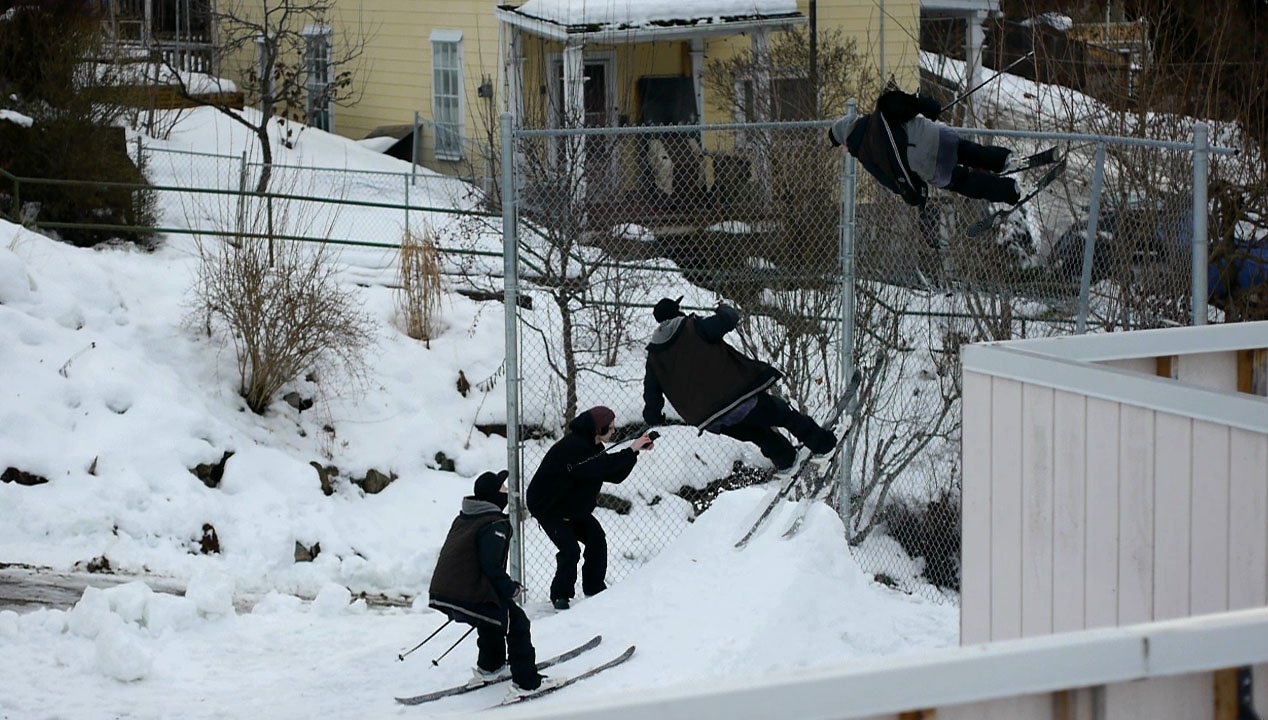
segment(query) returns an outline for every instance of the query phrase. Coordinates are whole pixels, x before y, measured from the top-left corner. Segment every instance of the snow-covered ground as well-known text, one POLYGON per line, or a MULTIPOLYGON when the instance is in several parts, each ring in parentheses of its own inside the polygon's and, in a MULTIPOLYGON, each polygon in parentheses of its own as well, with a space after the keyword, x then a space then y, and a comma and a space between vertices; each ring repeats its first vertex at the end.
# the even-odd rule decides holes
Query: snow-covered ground
MULTIPOLYGON (((376 328, 367 377, 358 384, 323 376, 288 387, 319 402, 306 412, 279 401, 262 416, 249 412, 236 393, 236 366, 229 346, 198 331, 190 290, 196 262, 191 238, 173 235, 151 254, 125 247, 79 250, 0 222, 0 465, 49 480, 34 486, 0 482, 0 561, 69 569, 100 559, 142 581, 106 590, 89 590, 72 610, 0 611, 0 718, 310 717, 321 710, 339 717, 417 716, 482 708, 500 697, 494 689, 425 709, 396 708, 392 694, 415 694, 463 680, 476 650, 470 639, 435 668, 428 662, 461 634, 453 626, 403 664, 395 658, 440 624, 441 616, 417 601, 412 608, 368 608, 348 591, 410 597, 423 595, 443 536, 475 474, 506 465, 505 441, 473 427, 506 418, 501 392, 461 394, 454 389, 459 370, 473 380, 495 375, 503 353, 502 306, 449 294, 442 304, 443 331, 427 347, 399 331, 389 278, 394 253, 382 248, 349 248, 340 258, 376 328), (373 469, 398 476, 383 492, 369 496, 348 481, 373 469), (232 449, 218 488, 206 487, 190 469, 215 461, 232 449), (341 469, 332 496, 323 495, 312 461, 331 462, 341 469), (146 576, 187 588, 184 597, 155 593, 143 582, 146 576), (220 553, 200 552, 205 524, 215 527, 220 553), (295 562, 295 548, 321 544, 312 562, 295 562), (435 468, 437 451, 455 461, 454 473, 435 468)), ((741 553, 730 545, 765 493, 756 488, 725 493, 696 522, 688 523, 689 506, 650 470, 700 465, 686 442, 657 444, 629 491, 662 494, 652 511, 680 518, 681 534, 630 566, 609 591, 557 615, 537 599, 528 606, 540 655, 550 655, 598 632, 606 636, 602 647, 561 674, 637 644, 640 650, 624 668, 539 702, 560 704, 604 694, 792 670, 957 643, 957 610, 889 590, 862 574, 844 542, 839 520, 825 507, 816 508, 806 532, 789 542, 767 532, 741 553)), ((310 128, 279 163, 406 173, 408 165, 310 128)), ((164 148, 236 156, 247 148, 245 133, 210 110, 186 112, 164 148)), ((151 168, 161 182, 236 185, 235 173, 158 162, 151 168)), ((162 193, 160 211, 170 224, 208 209, 177 193, 162 193)), ((385 243, 397 242, 403 221, 367 211, 331 222, 382 222, 385 243)), ((426 202, 464 202, 451 180, 436 178, 426 202)), ((625 519, 604 511, 603 523, 618 531, 625 519)))

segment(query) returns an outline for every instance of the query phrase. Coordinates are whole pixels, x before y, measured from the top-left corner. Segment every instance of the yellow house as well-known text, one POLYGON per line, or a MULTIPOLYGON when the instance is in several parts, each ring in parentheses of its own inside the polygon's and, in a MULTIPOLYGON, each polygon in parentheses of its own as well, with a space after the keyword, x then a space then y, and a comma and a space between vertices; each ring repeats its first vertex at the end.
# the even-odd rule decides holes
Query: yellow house
MULTIPOLYGON (((878 71, 912 89, 918 77, 919 0, 620 0, 537 0, 501 5, 479 0, 339 0, 339 10, 364 19, 374 33, 354 82, 361 97, 353 107, 335 109, 331 130, 358 139, 381 127, 412 125, 417 115, 423 127, 415 149, 417 161, 441 172, 482 175, 492 147, 497 144, 497 118, 510 111, 524 127, 557 127, 568 125, 605 126, 730 122, 767 119, 758 107, 747 119, 707 93, 702 78, 706 62, 748 48, 760 59, 776 34, 795 29, 837 30, 854 40, 878 71)), ((742 92, 767 85, 776 94, 794 78, 759 77, 748 78, 742 92)), ((332 32, 342 32, 337 19, 332 32)))

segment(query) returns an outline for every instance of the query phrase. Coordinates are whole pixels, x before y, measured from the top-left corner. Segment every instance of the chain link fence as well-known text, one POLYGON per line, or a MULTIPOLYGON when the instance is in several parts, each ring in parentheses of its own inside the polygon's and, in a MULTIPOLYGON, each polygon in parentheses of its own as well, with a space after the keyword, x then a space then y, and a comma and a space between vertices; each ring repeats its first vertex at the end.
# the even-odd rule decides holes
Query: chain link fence
MULTIPOLYGON (((323 242, 340 246, 338 257, 345 275, 353 282, 391 286, 396 282, 398 251, 405 235, 431 238, 443 252, 443 273, 456 281, 464 277, 472 255, 501 256, 499 242, 483 242, 479 248, 445 247, 441 238, 454 236, 450 229, 464 217, 496 216, 481 205, 484 195, 465 181, 421 168, 372 170, 292 164, 276 162, 269 164, 268 192, 259 197, 261 202, 274 204, 279 211, 284 203, 292 226, 275 228, 277 236, 296 240, 323 242)), ((238 156, 167 149, 150 143, 132 151, 140 157, 152 186, 160 193, 175 197, 159 204, 169 212, 159 221, 169 232, 187 228, 194 235, 232 230, 244 202, 252 199, 265 164, 247 152, 238 156)), ((385 156, 382 161, 385 168, 403 164, 385 156)))
MULTIPOLYGON (((311 221, 285 238, 340 244, 343 269, 356 282, 392 286, 401 239, 406 232, 434 235, 451 288, 514 301, 507 350, 507 428, 520 487, 527 484, 545 452, 577 413, 597 404, 617 412, 618 447, 642 433, 644 348, 655 325, 650 309, 659 298, 683 296, 683 309, 707 316, 719 300, 738 306, 743 318, 728 342, 785 372, 773 391, 813 417, 823 417, 855 367, 863 377, 861 409, 847 441, 847 471, 834 499, 860 566, 896 588, 954 602, 959 581, 959 347, 968 342, 1179 325, 1221 316, 1198 301, 1222 278, 1206 264, 1204 171, 1229 151, 1194 152, 1192 143, 996 130, 984 137, 1025 155, 1056 144, 1067 151, 1068 168, 1057 182, 984 236, 969 238, 965 231, 989 209, 979 202, 936 190, 925 208, 909 208, 826 143, 824 122, 566 131, 504 129, 504 153, 482 186, 423 170, 358 171, 273 164, 269 193, 252 192, 262 166, 250 157, 180 152, 153 143, 137 150, 155 192, 177 194, 157 232, 231 234, 243 201, 299 203, 288 213, 311 221), (489 213, 485 186, 512 188, 513 218, 489 213)), ((756 447, 675 422, 672 405, 665 405, 671 422, 625 483, 605 486, 598 515, 609 535, 609 582, 618 582, 659 553, 722 491, 769 482, 773 468, 756 447)), ((532 594, 542 596, 554 571, 554 547, 521 512, 516 568, 532 594)), ((8 176, 16 203, 20 184, 39 181, 8 176)))
MULTIPOLYGON (((512 171, 518 238, 518 291, 528 298, 515 317, 519 390, 508 413, 522 430, 517 449, 523 488, 574 415, 597 404, 617 412, 618 446, 644 432, 642 384, 646 343, 656 324, 649 309, 659 298, 684 296, 683 309, 707 316, 718 300, 736 305, 744 317, 729 343, 785 371, 773 391, 813 417, 823 417, 854 367, 862 374, 862 405, 846 442, 847 470, 835 498, 858 563, 882 582, 941 601, 955 601, 959 589, 960 393, 959 348, 963 343, 1188 324, 1194 311, 1194 156, 1191 144, 1012 131, 985 138, 1026 155, 1056 144, 1067 152, 1067 168, 1057 182, 982 236, 968 238, 967 229, 993 208, 948 192, 934 191, 926 207, 912 209, 828 145, 823 122, 515 132, 512 171)), ((624 484, 605 486, 597 514, 608 535, 609 582, 617 582, 654 556, 722 491, 770 481, 773 468, 754 446, 677 423, 667 403, 670 424, 624 484)), ((554 548, 535 522, 522 522, 521 573, 530 592, 542 597, 555 570, 554 548)), ((1046 167, 1017 176, 1024 190, 1046 167)))

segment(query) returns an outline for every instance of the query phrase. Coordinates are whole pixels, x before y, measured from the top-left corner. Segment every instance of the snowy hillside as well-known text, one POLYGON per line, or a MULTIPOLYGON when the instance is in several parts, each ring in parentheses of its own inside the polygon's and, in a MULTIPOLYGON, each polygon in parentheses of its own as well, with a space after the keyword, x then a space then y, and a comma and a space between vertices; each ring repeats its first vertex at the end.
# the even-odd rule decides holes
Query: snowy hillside
MULTIPOLYGON (((349 249, 340 259, 376 329, 367 376, 361 383, 320 375, 287 389, 321 401, 303 412, 280 400, 261 416, 244 409, 232 351, 191 322, 192 239, 172 235, 152 254, 121 247, 82 251, 0 222, 0 378, 6 402, 0 412, 0 470, 14 469, 0 485, 0 562, 66 570, 104 565, 142 581, 104 591, 90 590, 72 611, 0 612, 0 676, 24 679, 0 692, 0 717, 308 717, 321 710, 344 718, 393 713, 391 695, 419 693, 463 679, 476 651, 471 640, 434 669, 427 662, 461 634, 452 627, 404 664, 395 657, 440 624, 440 615, 416 602, 413 608, 369 608, 350 593, 407 597, 424 593, 443 535, 476 473, 506 466, 505 440, 474 427, 506 420, 501 390, 463 395, 454 386, 460 369, 473 379, 494 375, 503 355, 502 306, 450 294, 442 302, 443 330, 428 347, 405 336, 395 325, 390 249, 349 249), (397 477, 384 491, 368 495, 351 481, 373 470, 397 477), (331 496, 324 495, 312 461, 339 465, 331 496), (216 488, 204 483, 193 471, 217 463, 231 450, 216 488), (152 592, 144 581, 187 588, 184 598, 152 592), (314 560, 297 562, 296 552, 320 545, 314 560), (219 553, 208 552, 206 526, 214 527, 219 553), (453 472, 439 469, 438 451, 454 462, 453 472)), ((742 553, 730 548, 735 535, 764 495, 757 488, 727 493, 691 524, 690 505, 669 490, 713 477, 684 442, 651 452, 623 491, 664 497, 649 511, 676 518, 681 531, 622 567, 623 582, 559 615, 537 600, 528 605, 538 651, 545 656, 599 632, 606 637, 597 661, 635 642, 641 649, 626 669, 542 703, 611 692, 770 672, 956 643, 956 610, 897 593, 871 581, 850 558, 839 521, 826 507, 816 508, 807 531, 791 542, 764 535, 742 553)), ((409 167, 344 139, 309 129, 280 162, 403 172, 409 167)), ((235 156, 246 147, 244 134, 209 111, 190 112, 165 144, 169 149, 235 156)), ((152 167, 163 182, 234 183, 234 176, 169 161, 152 167)), ((163 193, 161 211, 170 223, 198 210, 181 194, 163 193)), ((432 202, 463 202, 451 181, 437 178, 432 202)), ((497 699, 488 691, 437 709, 470 710, 497 699)), ((602 520, 611 531, 632 520, 608 512, 602 520)), ((396 223, 397 219, 363 216, 336 221, 396 223)), ((756 455, 735 443, 732 458, 756 455)), ((399 239, 399 226, 383 233, 388 243, 399 239)), ((586 400, 610 390, 590 386, 586 400)))

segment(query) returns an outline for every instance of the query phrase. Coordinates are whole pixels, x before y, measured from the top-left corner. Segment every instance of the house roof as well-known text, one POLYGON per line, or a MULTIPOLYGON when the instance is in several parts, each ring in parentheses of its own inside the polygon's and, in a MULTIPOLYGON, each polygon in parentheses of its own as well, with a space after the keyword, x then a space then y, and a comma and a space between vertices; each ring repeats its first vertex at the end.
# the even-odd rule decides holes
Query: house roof
POLYGON ((958 14, 982 12, 989 13, 999 13, 999 0, 920 0, 920 7, 922 11, 940 14, 958 14))
POLYGON ((806 18, 797 9, 795 0, 529 0, 517 7, 501 6, 497 12, 499 19, 534 34, 554 39, 617 42, 633 42, 736 34, 761 27, 773 30, 783 30, 806 23, 806 18))

